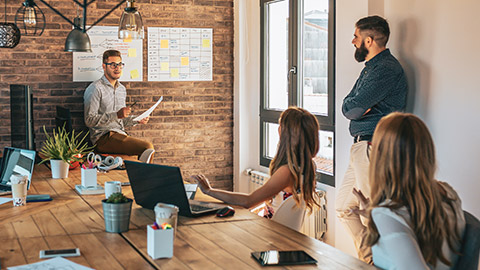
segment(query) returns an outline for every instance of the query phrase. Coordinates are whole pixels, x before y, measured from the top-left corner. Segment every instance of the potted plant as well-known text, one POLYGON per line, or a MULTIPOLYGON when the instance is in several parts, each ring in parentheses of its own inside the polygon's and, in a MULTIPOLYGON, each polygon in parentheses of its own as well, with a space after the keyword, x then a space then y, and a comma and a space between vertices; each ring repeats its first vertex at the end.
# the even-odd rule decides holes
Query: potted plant
POLYGON ((105 224, 105 228, 107 232, 118 233, 128 231, 131 211, 132 205, 133 200, 124 196, 121 192, 111 194, 107 199, 102 200, 103 211, 105 224))
POLYGON ((81 138, 83 131, 76 133, 73 129, 71 133, 66 131, 65 127, 59 128, 57 132, 54 129, 52 137, 47 133, 44 125, 44 131, 46 135, 46 139, 40 151, 43 159, 41 163, 48 161, 50 161, 52 174, 52 178, 68 178, 68 170, 69 166, 72 161, 80 161, 82 156, 86 153, 92 150, 94 146, 89 147, 87 142, 85 140, 88 134, 88 132, 81 138))

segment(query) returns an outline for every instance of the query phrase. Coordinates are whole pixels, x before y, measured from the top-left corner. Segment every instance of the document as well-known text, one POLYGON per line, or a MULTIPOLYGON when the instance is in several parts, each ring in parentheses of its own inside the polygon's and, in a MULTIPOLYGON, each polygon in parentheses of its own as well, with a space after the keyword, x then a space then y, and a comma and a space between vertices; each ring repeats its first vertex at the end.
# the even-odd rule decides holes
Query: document
POLYGON ((76 270, 93 270, 92 268, 86 267, 76 263, 74 263, 68 260, 61 257, 56 257, 51 259, 42 261, 35 263, 24 265, 17 266, 13 267, 9 267, 8 269, 13 270, 38 270, 42 269, 55 270, 63 270, 67 269, 76 270))
POLYGON ((3 204, 13 200, 14 199, 10 198, 0 197, 0 204, 3 204))
POLYGON ((149 116, 153 111, 161 102, 163 100, 163 96, 161 97, 160 97, 158 101, 151 107, 146 111, 140 115, 134 118, 133 121, 139 121, 149 116))

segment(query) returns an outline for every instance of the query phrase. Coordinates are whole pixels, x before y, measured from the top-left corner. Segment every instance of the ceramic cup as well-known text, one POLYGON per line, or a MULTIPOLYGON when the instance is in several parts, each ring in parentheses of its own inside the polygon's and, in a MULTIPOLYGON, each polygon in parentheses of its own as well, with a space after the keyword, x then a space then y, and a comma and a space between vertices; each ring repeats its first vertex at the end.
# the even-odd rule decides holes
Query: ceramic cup
POLYGON ((107 200, 109 198, 111 194, 119 192, 121 192, 121 182, 119 181, 109 181, 105 182, 105 195, 107 200))

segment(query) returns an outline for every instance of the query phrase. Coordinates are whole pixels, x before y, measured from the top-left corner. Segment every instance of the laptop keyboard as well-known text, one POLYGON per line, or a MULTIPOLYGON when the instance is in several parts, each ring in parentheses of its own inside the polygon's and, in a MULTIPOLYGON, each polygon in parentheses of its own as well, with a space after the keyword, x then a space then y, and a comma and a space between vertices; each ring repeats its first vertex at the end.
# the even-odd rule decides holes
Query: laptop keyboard
POLYGON ((192 211, 197 212, 208 210, 210 210, 213 208, 204 206, 193 204, 193 205, 191 204, 190 206, 192 211))

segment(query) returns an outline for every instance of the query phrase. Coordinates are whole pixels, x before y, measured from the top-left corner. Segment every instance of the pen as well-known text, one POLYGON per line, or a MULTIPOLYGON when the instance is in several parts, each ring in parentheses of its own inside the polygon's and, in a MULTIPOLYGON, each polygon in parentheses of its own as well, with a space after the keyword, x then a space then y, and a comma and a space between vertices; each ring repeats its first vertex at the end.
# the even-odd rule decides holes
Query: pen
POLYGON ((137 101, 135 101, 131 106, 130 104, 130 108, 131 108, 136 105, 137 101))

